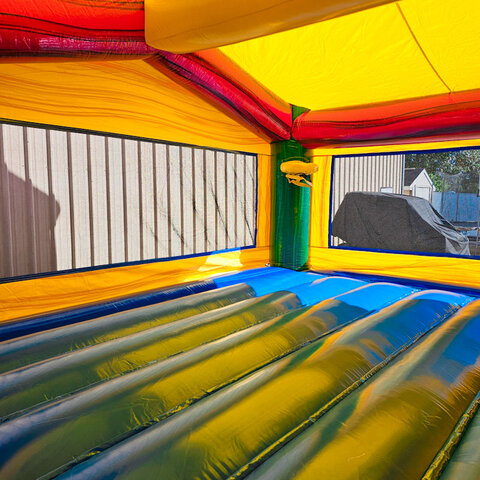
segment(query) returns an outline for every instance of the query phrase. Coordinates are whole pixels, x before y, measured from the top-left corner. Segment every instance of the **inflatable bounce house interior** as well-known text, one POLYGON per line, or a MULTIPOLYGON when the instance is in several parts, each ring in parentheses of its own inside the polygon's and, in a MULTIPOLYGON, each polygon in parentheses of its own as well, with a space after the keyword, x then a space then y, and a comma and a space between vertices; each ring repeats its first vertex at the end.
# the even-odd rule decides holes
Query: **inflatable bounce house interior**
POLYGON ((480 3, 476 0, 0 0, 0 478, 6 480, 52 479, 273 480, 479 480, 480 472, 480 3))

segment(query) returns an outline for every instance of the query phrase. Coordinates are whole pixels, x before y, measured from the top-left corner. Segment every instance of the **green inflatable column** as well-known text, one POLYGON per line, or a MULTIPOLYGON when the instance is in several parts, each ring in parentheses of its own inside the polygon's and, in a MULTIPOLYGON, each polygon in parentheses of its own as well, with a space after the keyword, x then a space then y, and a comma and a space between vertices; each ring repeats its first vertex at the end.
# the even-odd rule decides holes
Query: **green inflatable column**
MULTIPOLYGON (((305 157, 306 149, 293 139, 272 143, 272 198, 271 265, 298 270, 306 268, 308 256, 309 238, 310 194, 310 188, 296 186, 289 183, 284 173, 280 171, 280 166, 284 161, 297 160, 310 161, 305 157)), ((294 119, 306 109, 294 106, 292 110, 294 119)))

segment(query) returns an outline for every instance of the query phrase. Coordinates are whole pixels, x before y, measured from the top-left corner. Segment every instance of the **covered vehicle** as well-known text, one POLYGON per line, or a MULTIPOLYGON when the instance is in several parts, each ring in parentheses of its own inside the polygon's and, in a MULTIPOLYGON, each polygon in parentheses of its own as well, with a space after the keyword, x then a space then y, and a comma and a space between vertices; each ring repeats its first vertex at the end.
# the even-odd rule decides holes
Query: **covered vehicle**
POLYGON ((371 249, 469 255, 468 239, 463 235, 438 212, 427 200, 417 197, 387 193, 351 192, 346 194, 332 222, 332 235, 340 238, 345 242, 346 246, 371 249))

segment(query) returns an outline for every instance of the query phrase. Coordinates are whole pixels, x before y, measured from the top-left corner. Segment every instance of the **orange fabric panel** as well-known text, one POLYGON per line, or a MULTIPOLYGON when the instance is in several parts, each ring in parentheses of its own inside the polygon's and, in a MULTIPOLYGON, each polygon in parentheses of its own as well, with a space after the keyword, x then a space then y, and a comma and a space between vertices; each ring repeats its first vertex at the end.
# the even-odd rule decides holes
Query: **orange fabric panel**
POLYGON ((258 155, 258 183, 257 192, 258 196, 257 205, 257 237, 256 245, 261 248, 270 246, 270 234, 272 207, 271 182, 271 174, 272 164, 270 155, 258 155))

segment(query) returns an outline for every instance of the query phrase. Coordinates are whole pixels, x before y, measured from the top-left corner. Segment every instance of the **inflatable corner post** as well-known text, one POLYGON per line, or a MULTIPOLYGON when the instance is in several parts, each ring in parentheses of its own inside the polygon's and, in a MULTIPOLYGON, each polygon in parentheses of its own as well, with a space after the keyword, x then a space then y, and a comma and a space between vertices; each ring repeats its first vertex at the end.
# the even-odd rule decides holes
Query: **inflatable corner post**
MULTIPOLYGON (((310 188, 301 188, 289 182, 280 167, 283 162, 294 160, 309 161, 306 155, 308 150, 294 139, 290 138, 284 141, 272 143, 272 208, 271 265, 298 270, 305 269, 308 257, 309 235, 310 188)), ((292 117, 293 121, 302 113, 308 110, 302 107, 292 106, 292 117)))

